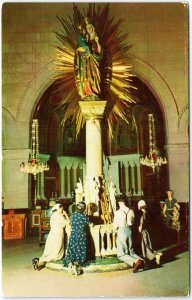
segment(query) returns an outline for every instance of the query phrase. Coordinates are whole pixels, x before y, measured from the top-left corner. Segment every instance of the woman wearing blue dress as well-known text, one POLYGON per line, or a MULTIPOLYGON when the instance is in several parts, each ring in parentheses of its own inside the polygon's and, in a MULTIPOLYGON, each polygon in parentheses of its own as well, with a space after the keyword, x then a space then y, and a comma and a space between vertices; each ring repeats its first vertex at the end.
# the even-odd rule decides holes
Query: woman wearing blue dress
POLYGON ((68 267, 70 272, 73 274, 79 275, 81 272, 81 267, 85 265, 88 260, 88 246, 87 248, 88 240, 88 236, 90 221, 88 217, 85 213, 86 208, 86 204, 83 202, 79 202, 76 206, 76 211, 72 215, 70 219, 71 225, 71 234, 69 239, 69 243, 67 249, 67 255, 64 260, 64 267, 68 267))

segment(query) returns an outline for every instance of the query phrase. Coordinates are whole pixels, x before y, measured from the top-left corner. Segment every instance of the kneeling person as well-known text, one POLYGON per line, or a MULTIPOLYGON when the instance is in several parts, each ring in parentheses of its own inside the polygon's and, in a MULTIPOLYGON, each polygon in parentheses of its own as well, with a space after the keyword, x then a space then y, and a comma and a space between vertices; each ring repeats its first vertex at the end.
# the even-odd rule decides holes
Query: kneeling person
POLYGON ((117 255, 118 259, 124 262, 133 267, 133 272, 136 273, 140 268, 141 270, 144 266, 144 261, 134 252, 132 244, 132 227, 134 220, 134 211, 126 206, 125 204, 126 200, 124 196, 123 195, 118 197, 117 201, 119 204, 119 209, 115 212, 114 217, 114 221, 113 226, 114 230, 117 230, 117 255))

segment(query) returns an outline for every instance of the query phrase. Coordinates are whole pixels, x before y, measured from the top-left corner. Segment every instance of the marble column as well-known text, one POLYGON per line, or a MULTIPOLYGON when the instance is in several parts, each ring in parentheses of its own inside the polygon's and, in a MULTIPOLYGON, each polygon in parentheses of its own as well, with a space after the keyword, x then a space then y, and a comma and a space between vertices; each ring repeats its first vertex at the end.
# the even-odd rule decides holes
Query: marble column
POLYGON ((41 181, 41 173, 38 173, 36 176, 35 187, 36 191, 35 198, 35 205, 36 203, 37 200, 41 200, 40 190, 41 188, 40 179, 41 181))
MULTIPOLYGON (((102 159, 103 155, 102 146, 102 131, 100 122, 103 117, 104 112, 106 105, 107 101, 79 101, 80 108, 82 113, 85 118, 86 122, 86 182, 88 182, 87 187, 89 190, 90 185, 89 181, 93 180, 94 176, 96 178, 103 175, 103 166, 102 159)), ((86 203, 90 202, 89 199, 86 199, 86 203)))
POLYGON ((127 196, 128 194, 128 188, 129 184, 128 179, 128 162, 126 162, 124 163, 125 175, 125 192, 127 196))
POLYGON ((65 189, 64 191, 65 183, 65 177, 64 175, 65 167, 61 167, 63 168, 60 168, 60 199, 64 199, 65 197, 65 189))
MULTIPOLYGON (((189 197, 189 178, 190 173, 189 166, 189 146, 186 142, 182 144, 176 144, 166 145, 165 148, 167 151, 168 161, 168 165, 167 165, 169 172, 169 188, 174 190, 175 197, 176 197, 179 202, 189 202, 190 198, 189 197)), ((162 169, 165 166, 161 166, 162 169)))
POLYGON ((139 162, 137 162, 137 173, 138 187, 138 195, 142 195, 141 180, 141 167, 139 162))
POLYGON ((67 167, 67 198, 71 198, 71 164, 69 164, 65 167, 67 167))
POLYGON ((80 164, 79 169, 80 167, 80 178, 82 179, 82 183, 84 181, 84 177, 83 168, 83 164, 80 164))
POLYGON ((31 193, 29 192, 31 188, 31 177, 26 173, 22 173, 20 170, 20 163, 28 161, 29 155, 32 149, 16 149, 12 150, 2 150, 3 159, 2 164, 2 195, 4 198, 4 209, 18 209, 31 208, 31 193))
POLYGON ((132 183, 132 187, 135 194, 135 174, 134 169, 135 163, 133 162, 129 165, 131 165, 131 171, 132 183))
MULTIPOLYGON (((78 166, 81 166, 82 169, 85 159, 84 157, 62 156, 58 156, 57 159, 60 169, 60 198, 63 199, 67 198, 71 198, 71 194, 72 190, 76 188, 76 184, 78 179, 77 176, 77 170, 78 166), (65 167, 67 172, 65 174, 65 167), (67 186, 64 185, 67 184, 67 186)), ((83 174, 80 175, 81 179, 83 178, 83 174)), ((81 172, 82 174, 82 170, 81 168, 81 172)))
MULTIPOLYGON (((44 172, 39 173, 37 177, 37 199, 44 200, 46 200, 45 193, 45 186, 44 188, 45 182, 45 176, 44 172)), ((50 155, 42 154, 39 155, 41 161, 45 164, 46 164, 50 157, 50 155)))
POLYGON ((65 178, 64 173, 65 169, 65 165, 62 160, 62 158, 58 157, 57 156, 57 160, 59 164, 60 170, 60 193, 59 197, 60 199, 64 199, 65 197, 65 178))

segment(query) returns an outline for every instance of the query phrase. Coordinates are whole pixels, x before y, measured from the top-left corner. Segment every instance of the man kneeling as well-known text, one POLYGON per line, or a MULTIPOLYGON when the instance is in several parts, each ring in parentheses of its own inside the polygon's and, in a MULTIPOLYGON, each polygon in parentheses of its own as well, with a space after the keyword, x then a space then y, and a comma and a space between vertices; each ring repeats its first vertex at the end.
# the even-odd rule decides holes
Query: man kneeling
POLYGON ((113 229, 118 232, 117 233, 117 255, 118 259, 126 263, 132 267, 133 267, 133 273, 137 273, 139 269, 143 269, 144 265, 144 261, 134 252, 132 244, 132 227, 134 220, 134 211, 125 205, 126 201, 126 197, 122 195, 121 195, 117 197, 117 201, 119 205, 119 209, 114 213, 114 218, 113 229))

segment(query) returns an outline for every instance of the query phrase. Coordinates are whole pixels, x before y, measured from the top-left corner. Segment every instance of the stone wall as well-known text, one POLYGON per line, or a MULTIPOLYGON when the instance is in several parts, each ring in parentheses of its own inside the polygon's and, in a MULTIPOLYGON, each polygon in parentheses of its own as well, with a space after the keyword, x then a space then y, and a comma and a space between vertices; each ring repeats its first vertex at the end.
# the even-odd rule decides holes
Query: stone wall
MULTIPOLYGON (((110 16, 116 19, 123 19, 121 26, 122 32, 128 32, 128 43, 132 46, 129 50, 130 55, 133 59, 135 72, 151 89, 156 96, 164 115, 167 135, 167 152, 169 161, 170 188, 174 189, 179 201, 189 201, 189 188, 188 121, 188 12, 187 5, 183 3, 110 3, 110 16)), ((3 174, 6 174, 3 180, 3 196, 5 196, 5 206, 11 209, 16 190, 11 188, 11 182, 20 177, 20 173, 18 164, 20 159, 17 155, 18 151, 22 153, 27 152, 30 147, 29 140, 31 119, 39 99, 46 89, 54 80, 55 72, 50 68, 57 52, 54 46, 56 42, 56 36, 54 32, 60 28, 60 23, 56 17, 57 15, 65 19, 72 15, 73 3, 4 3, 2 10, 2 72, 3 138, 3 151, 12 150, 19 159, 13 159, 10 163, 4 162, 3 167, 3 174), (10 181, 4 180, 9 173, 10 181)), ((28 180, 24 180, 22 187, 17 189, 18 207, 27 208, 29 200, 27 197, 29 185, 28 180), (27 191, 24 196, 22 190, 27 191)), ((87 3, 77 5, 81 8, 87 7, 87 3)), ((17 202, 14 202, 14 207, 17 207, 17 202)))

